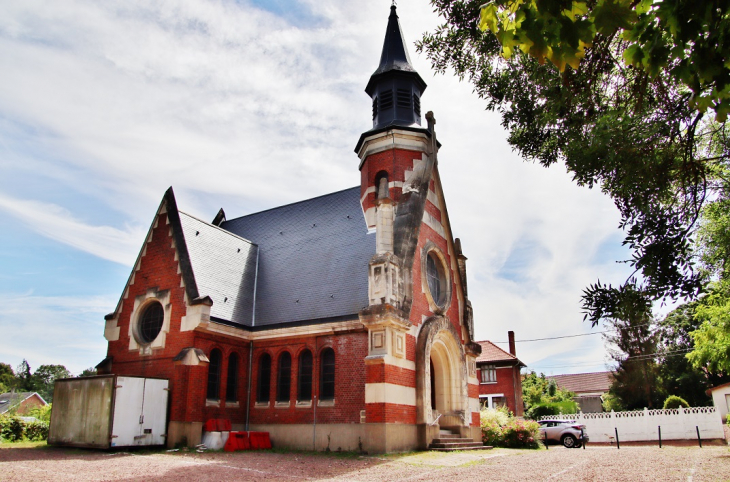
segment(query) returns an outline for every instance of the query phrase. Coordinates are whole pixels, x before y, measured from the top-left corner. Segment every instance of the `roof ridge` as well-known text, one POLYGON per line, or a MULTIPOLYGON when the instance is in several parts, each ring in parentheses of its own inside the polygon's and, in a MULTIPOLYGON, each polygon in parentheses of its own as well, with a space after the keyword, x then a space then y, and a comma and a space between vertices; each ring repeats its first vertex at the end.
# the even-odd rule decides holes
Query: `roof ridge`
POLYGON ((479 344, 484 343, 488 343, 505 354, 513 358, 517 359, 516 355, 514 355, 505 350, 498 346, 493 342, 489 340, 484 340, 475 342, 479 344))
POLYGON ((214 228, 222 232, 232 236, 250 244, 250 245, 258 247, 258 244, 254 242, 227 230, 213 224, 207 222, 195 216, 183 211, 177 211, 181 214, 183 214, 204 224, 209 227, 214 228))
POLYGON ((286 204, 274 207, 260 211, 237 217, 236 218, 228 219, 221 224, 226 224, 232 221, 264 213, 283 208, 311 201, 333 195, 338 194, 343 192, 360 188, 360 185, 325 194, 317 196, 307 199, 286 204))

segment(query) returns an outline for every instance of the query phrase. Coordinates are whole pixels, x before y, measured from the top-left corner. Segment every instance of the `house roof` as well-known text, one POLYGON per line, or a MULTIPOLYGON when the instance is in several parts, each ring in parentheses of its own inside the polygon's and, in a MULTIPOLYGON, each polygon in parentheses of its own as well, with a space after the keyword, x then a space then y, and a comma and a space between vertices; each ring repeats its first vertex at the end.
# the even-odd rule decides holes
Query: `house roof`
POLYGON ((729 387, 730 387, 730 382, 726 383, 711 387, 704 392, 709 396, 711 396, 712 392, 729 387))
POLYGON ((485 340, 476 342, 481 346, 482 350, 480 355, 476 360, 477 363, 513 362, 516 362, 522 366, 527 366, 515 356, 500 348, 490 341, 485 340))
POLYGON ((560 388, 566 390, 577 393, 575 394, 594 392, 608 392, 612 382, 612 376, 611 372, 606 371, 602 372, 597 372, 548 376, 545 378, 553 379, 560 388))
POLYGON ((12 408, 17 406, 24 401, 30 398, 34 395, 37 395, 40 400, 45 404, 46 404, 45 400, 36 392, 11 392, 0 394, 0 414, 4 413, 12 408))
MULTIPOLYGON (((356 316, 360 310, 368 305, 368 264, 375 252, 375 234, 368 232, 360 202, 360 186, 222 222, 219 227, 257 245, 258 268, 255 274, 255 312, 254 327, 313 320, 325 320, 356 316)), ((241 282, 239 296, 251 292, 250 283, 241 282)), ((249 325, 244 319, 238 319, 232 311, 233 322, 249 325)), ((252 263, 254 247, 245 262, 252 263)), ((195 258, 195 249, 191 247, 191 259, 195 258)), ((251 271, 242 270, 247 277, 251 271)), ((200 289, 201 296, 209 294, 200 289)), ((220 241, 227 247, 229 241, 220 241)), ((238 240, 239 245, 244 246, 243 240, 238 240)), ((243 303, 236 300, 236 306, 243 303)))

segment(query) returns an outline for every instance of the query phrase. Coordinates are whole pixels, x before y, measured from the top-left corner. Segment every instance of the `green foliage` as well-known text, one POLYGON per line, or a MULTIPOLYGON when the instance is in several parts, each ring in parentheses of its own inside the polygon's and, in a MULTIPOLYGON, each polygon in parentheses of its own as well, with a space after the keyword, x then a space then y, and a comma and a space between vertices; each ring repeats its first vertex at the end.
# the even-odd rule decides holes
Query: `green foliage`
POLYGON ((622 405, 629 410, 647 407, 652 408, 658 406, 662 397, 657 388, 658 368, 655 358, 657 351, 657 337, 652 327, 653 323, 651 303, 638 289, 634 289, 618 306, 607 321, 613 330, 604 336, 610 356, 617 363, 609 393, 620 400, 622 405))
POLYGON ((50 423, 51 416, 52 404, 50 403, 44 406, 33 408, 28 414, 28 415, 37 419, 45 422, 50 423))
MULTIPOLYGON (((527 410, 536 405, 543 405, 558 402, 568 402, 573 403, 573 398, 576 395, 572 392, 560 389, 553 380, 546 378, 544 374, 538 375, 533 371, 523 376, 522 383, 523 401, 527 410)), ((572 409, 572 411, 562 413, 575 413, 576 409, 572 409)))
POLYGON ((552 402, 548 402, 536 404, 530 407, 525 414, 526 418, 539 421, 540 417, 563 414, 573 414, 578 412, 578 404, 571 400, 562 400, 564 401, 552 402))
POLYGON ((626 410, 625 406, 621 403, 621 400, 614 395, 609 392, 603 395, 602 399, 602 406, 604 411, 608 412, 612 411, 617 412, 624 411, 626 410))
POLYGON ((4 363, 0 363, 0 393, 4 393, 8 392, 17 386, 17 380, 14 372, 11 366, 4 363))
POLYGON ((696 368, 705 368, 712 373, 730 373, 730 280, 724 279, 711 285, 708 293, 701 301, 696 308, 695 317, 702 323, 698 329, 691 334, 696 348, 686 356, 696 368))
POLYGON ((16 369, 16 378, 17 380, 16 391, 27 392, 35 391, 33 384, 32 376, 31 372, 31 368, 27 361, 28 360, 23 359, 21 363, 16 369))
POLYGON ((485 445, 494 446, 499 446, 502 440, 502 427, 508 423, 510 414, 500 409, 493 409, 485 408, 480 411, 480 425, 482 433, 482 440, 485 445))
POLYGON ((694 349, 694 342, 691 333, 699 328, 702 323, 695 315, 697 302, 692 302, 680 306, 666 316, 657 326, 658 346, 658 352, 667 354, 657 358, 659 371, 658 380, 658 389, 662 397, 671 394, 681 397, 693 406, 704 406, 712 404, 711 398, 706 394, 706 390, 712 386, 725 383, 726 379, 721 376, 709 373, 704 369, 693 366, 685 355, 694 349))
POLYGON ((24 433, 24 424, 18 417, 14 416, 0 415, 0 436, 5 440, 12 442, 16 442, 22 440, 24 433))
POLYGON ((579 186, 597 187, 611 197, 619 211, 626 244, 633 253, 626 263, 634 269, 636 277, 616 286, 597 282, 587 287, 583 295, 583 311, 594 326, 616 313, 639 292, 650 301, 697 297, 704 282, 695 266, 694 233, 703 205, 727 189, 715 180, 730 156, 727 127, 724 118, 730 88, 726 88, 727 74, 728 7, 709 0, 669 0, 659 1, 597 0, 585 3, 569 0, 496 0, 485 5, 482 0, 432 0, 433 6, 446 22, 434 32, 425 34, 418 45, 439 73, 452 67, 458 76, 469 80, 490 109, 499 111, 511 145, 526 159, 548 166, 562 163, 579 186), (540 63, 537 59, 549 59, 552 63, 540 63), (713 5, 722 10, 712 14, 713 5))
POLYGON ((535 449, 539 447, 538 438, 539 430, 539 426, 537 422, 528 420, 521 420, 516 418, 512 418, 507 425, 502 428, 502 446, 510 448, 524 448, 535 449))
POLYGON ((41 365, 31 376, 33 390, 39 393, 46 402, 52 402, 53 397, 54 383, 56 379, 72 377, 72 374, 62 365, 41 365))
POLYGON ((718 120, 724 121, 730 109, 730 89, 728 85, 730 67, 730 6, 715 0, 597 0, 593 2, 574 0, 543 0, 539 2, 524 0, 494 0, 481 7, 479 26, 481 30, 493 32, 502 46, 502 55, 509 59, 517 48, 533 57, 542 65, 547 57, 562 73, 568 65, 577 71, 587 50, 602 38, 620 38, 624 46, 622 57, 626 64, 642 70, 652 77, 658 77, 663 72, 692 92, 690 106, 702 112, 709 108, 715 111, 718 120))
POLYGON ((688 408, 690 407, 689 403, 679 396, 672 395, 667 397, 662 408, 667 409, 675 409, 680 407, 688 408))
POLYGON ((538 448, 538 439, 539 427, 536 422, 526 421, 515 418, 511 414, 504 406, 497 409, 484 408, 480 411, 480 423, 482 431, 482 439, 485 445, 500 447, 519 448, 538 448))
POLYGON ((25 423, 25 435, 27 439, 32 441, 47 440, 49 432, 49 423, 44 421, 37 421, 33 422, 25 423))
POLYGON ((84 377, 93 376, 97 375, 97 371, 95 367, 91 367, 83 370, 79 375, 79 377, 84 377))

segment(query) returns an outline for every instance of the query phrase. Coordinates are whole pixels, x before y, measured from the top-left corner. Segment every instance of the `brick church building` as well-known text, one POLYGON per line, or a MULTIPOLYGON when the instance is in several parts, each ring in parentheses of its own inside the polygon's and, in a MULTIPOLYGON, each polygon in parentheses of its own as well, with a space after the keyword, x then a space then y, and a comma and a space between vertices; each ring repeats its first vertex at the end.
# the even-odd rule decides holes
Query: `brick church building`
POLYGON ((394 6, 392 5, 380 63, 364 89, 372 99, 373 128, 363 133, 356 145, 362 182, 359 186, 242 217, 228 219, 222 208, 210 223, 180 211, 171 187, 164 195, 116 309, 106 317, 107 358, 98 366, 100 373, 170 379, 167 445, 198 444, 207 419, 229 419, 236 430, 269 431, 273 446, 378 452, 425 449, 443 428, 479 441, 479 383, 475 366, 482 347, 474 342, 473 315, 467 294, 466 267, 459 240, 453 237, 439 175, 433 114, 421 115, 421 97, 427 86, 410 62, 394 6))

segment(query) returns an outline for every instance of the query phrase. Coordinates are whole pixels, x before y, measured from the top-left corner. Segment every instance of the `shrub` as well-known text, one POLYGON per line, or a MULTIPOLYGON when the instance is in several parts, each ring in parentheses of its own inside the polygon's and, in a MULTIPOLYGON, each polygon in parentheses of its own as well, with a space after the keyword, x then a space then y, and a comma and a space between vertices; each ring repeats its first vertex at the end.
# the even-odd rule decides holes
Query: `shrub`
POLYGON ((482 440, 485 445, 496 446, 502 446, 502 427, 508 424, 510 417, 510 413, 506 407, 501 407, 497 409, 485 408, 480 411, 480 424, 482 431, 482 440))
POLYGON ((498 447, 521 448, 538 448, 538 441, 539 425, 535 422, 514 418, 511 414, 504 406, 498 409, 482 409, 480 413, 480 422, 482 433, 482 440, 485 444, 498 447))
POLYGON ((503 446, 510 448, 538 448, 539 444, 538 442, 539 426, 538 422, 527 420, 522 420, 514 418, 506 425, 502 429, 503 446))
POLYGON ((51 412, 52 408, 52 404, 48 404, 41 407, 32 408, 28 414, 28 415, 42 421, 50 423, 51 412))
POLYGON ((553 402, 536 404, 531 407, 530 408, 525 415, 525 417, 533 420, 537 420, 541 417, 563 414, 570 414, 577 413, 578 406, 576 402, 572 401, 562 401, 558 402, 553 402))
POLYGON ((24 424, 20 419, 14 416, 0 416, 0 436, 4 439, 13 442, 22 440, 24 433, 24 424))
POLYGON ((47 440, 49 432, 49 423, 42 421, 36 421, 25 424, 25 435, 28 439, 33 441, 38 440, 47 440))
POLYGON ((689 408, 690 406, 687 401, 678 396, 672 395, 665 400, 663 408, 666 409, 675 409, 681 407, 685 408, 689 408))

